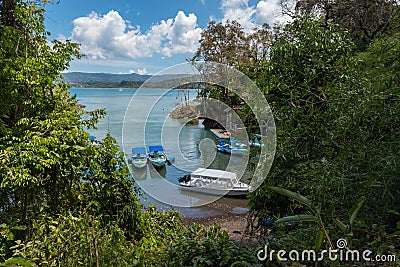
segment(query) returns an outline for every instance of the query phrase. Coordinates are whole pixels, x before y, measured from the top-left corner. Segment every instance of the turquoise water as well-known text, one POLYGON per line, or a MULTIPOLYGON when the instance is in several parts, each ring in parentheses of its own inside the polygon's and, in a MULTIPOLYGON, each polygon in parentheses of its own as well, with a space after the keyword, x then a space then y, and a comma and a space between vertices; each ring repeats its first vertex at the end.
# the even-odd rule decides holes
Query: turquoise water
POLYGON ((94 135, 99 139, 104 138, 109 131, 118 142, 120 144, 122 144, 122 126, 125 112, 130 100, 137 89, 124 89, 121 91, 115 88, 108 89, 98 88, 71 88, 70 90, 71 94, 76 96, 80 104, 85 105, 85 109, 89 111, 97 109, 105 108, 107 113, 106 117, 100 120, 100 121, 97 125, 98 130, 90 130, 90 134, 94 135))
MULTIPOLYGON (((187 193, 179 189, 177 178, 186 174, 200 167, 207 167, 219 169, 225 169, 228 164, 241 166, 232 161, 240 159, 215 152, 215 144, 216 140, 209 131, 204 129, 201 124, 186 124, 186 120, 172 120, 168 115, 182 100, 179 90, 152 89, 136 89, 70 88, 71 93, 76 96, 80 104, 85 105, 87 111, 102 108, 106 108, 107 114, 97 125, 98 130, 90 130, 90 134, 102 139, 109 132, 113 135, 124 152, 128 155, 132 147, 139 146, 158 145, 162 144, 165 148, 168 156, 176 159, 174 165, 157 170, 150 165, 141 170, 130 169, 137 183, 147 194, 148 203, 156 205, 161 209, 175 208, 180 210, 187 216, 202 216, 213 215, 221 212, 203 204, 213 202, 217 199, 187 193)), ((246 206, 246 200, 224 199, 217 200, 235 209, 246 206)), ((196 96, 196 91, 192 90, 190 94, 191 99, 196 96)))

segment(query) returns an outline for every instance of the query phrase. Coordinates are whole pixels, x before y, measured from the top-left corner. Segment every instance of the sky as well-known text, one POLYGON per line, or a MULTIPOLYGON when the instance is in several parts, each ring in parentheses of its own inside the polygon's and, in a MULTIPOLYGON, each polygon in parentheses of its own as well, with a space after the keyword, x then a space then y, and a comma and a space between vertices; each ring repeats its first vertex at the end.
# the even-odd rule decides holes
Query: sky
POLYGON ((57 4, 51 4, 46 7, 46 17, 45 22, 46 28, 51 34, 50 39, 66 40, 68 39, 81 44, 81 52, 86 56, 82 59, 71 61, 69 72, 135 73, 142 74, 155 74, 170 66, 186 62, 186 58, 191 58, 198 48, 202 30, 207 27, 209 20, 224 22, 229 19, 238 21, 247 33, 257 25, 280 23, 286 20, 282 16, 276 0, 113 0, 59 0, 57 4))

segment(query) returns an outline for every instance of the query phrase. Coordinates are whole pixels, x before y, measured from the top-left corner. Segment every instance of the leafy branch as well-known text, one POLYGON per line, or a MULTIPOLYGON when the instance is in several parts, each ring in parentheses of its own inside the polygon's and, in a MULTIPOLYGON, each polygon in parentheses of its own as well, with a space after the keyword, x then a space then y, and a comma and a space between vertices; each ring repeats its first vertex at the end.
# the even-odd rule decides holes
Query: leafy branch
MULTIPOLYGON (((276 223, 299 222, 314 222, 319 226, 319 230, 316 234, 315 245, 315 250, 319 252, 324 236, 325 236, 330 248, 334 248, 332 242, 321 215, 321 211, 319 207, 315 206, 309 199, 302 195, 298 193, 279 187, 268 187, 273 191, 297 201, 305 205, 309 210, 311 214, 301 214, 284 217, 277 220, 276 223)), ((339 229, 349 237, 353 236, 352 230, 355 220, 366 199, 364 196, 359 199, 356 202, 352 207, 349 212, 349 221, 348 226, 337 218, 333 218, 334 223, 339 227, 339 229)))

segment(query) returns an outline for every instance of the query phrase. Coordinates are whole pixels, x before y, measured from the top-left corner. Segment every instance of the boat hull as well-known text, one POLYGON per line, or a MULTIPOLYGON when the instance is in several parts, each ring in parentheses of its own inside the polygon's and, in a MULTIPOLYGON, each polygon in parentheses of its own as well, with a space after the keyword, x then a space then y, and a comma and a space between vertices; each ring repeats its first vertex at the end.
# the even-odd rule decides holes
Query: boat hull
POLYGON ((187 191, 204 194, 218 196, 224 197, 223 196, 227 197, 244 198, 250 192, 246 189, 236 189, 234 188, 230 190, 229 189, 223 190, 225 189, 217 189, 208 187, 204 187, 190 186, 184 184, 186 183, 180 183, 180 188, 187 191))
POLYGON ((236 173, 224 170, 214 169, 199 168, 189 174, 183 176, 178 178, 178 182, 181 189, 194 192, 212 195, 234 197, 243 197, 251 191, 251 186, 238 180, 236 173))
POLYGON ((130 163, 136 168, 143 168, 146 166, 147 162, 147 152, 145 148, 143 147, 136 147, 132 148, 132 155, 130 159, 130 163))
POLYGON ((231 149, 230 154, 235 155, 242 156, 246 153, 249 152, 245 149, 231 149))
POLYGON ((159 168, 165 166, 166 163, 170 164, 162 146, 149 146, 150 153, 149 151, 148 158, 150 162, 151 162, 153 166, 159 168))
POLYGON ((151 160, 150 158, 150 161, 154 167, 161 167, 165 166, 166 160, 151 160))
POLYGON ((217 145, 217 151, 223 153, 228 153, 228 149, 227 149, 223 146, 217 145))
POLYGON ((242 156, 246 153, 249 151, 246 149, 240 149, 232 148, 228 146, 225 146, 217 145, 217 151, 223 153, 227 153, 233 155, 242 156))
POLYGON ((147 165, 147 161, 138 161, 132 160, 132 165, 136 168, 143 168, 147 165))

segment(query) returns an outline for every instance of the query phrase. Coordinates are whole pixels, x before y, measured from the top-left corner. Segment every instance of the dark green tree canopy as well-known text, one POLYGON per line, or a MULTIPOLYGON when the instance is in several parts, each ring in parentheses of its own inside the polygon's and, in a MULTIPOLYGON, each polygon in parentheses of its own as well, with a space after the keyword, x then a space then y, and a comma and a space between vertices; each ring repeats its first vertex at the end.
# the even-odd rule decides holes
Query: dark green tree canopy
POLYGON ((127 229, 126 235, 131 238, 140 233, 136 228, 135 216, 141 212, 123 155, 113 138, 109 136, 104 140, 102 146, 91 145, 87 131, 93 128, 98 120, 105 115, 105 110, 85 111, 70 94, 68 85, 62 79, 61 72, 67 69, 71 60, 75 57, 81 57, 78 44, 68 41, 64 42, 54 41, 49 45, 44 25, 44 6, 47 1, 15 1, 1 1, 0 65, 0 162, 0 218, 2 222, 27 226, 30 231, 33 221, 45 215, 53 216, 65 212, 85 212, 97 216, 102 216, 103 224, 112 221, 127 229))
POLYGON ((391 23, 399 13, 399 0, 364 0, 362 1, 352 0, 283 0, 280 2, 284 6, 294 8, 295 12, 300 15, 307 15, 312 14, 316 16, 322 15, 324 18, 324 23, 326 27, 329 24, 336 24, 340 25, 342 29, 349 31, 354 41, 362 47, 380 34, 387 32, 391 23))
MULTIPOLYGON (((393 1, 295 1, 299 13, 285 27, 271 30, 265 28, 267 35, 260 34, 250 42, 250 36, 246 36, 248 46, 226 50, 237 52, 224 54, 215 44, 229 44, 229 39, 235 40, 223 31, 224 25, 212 23, 203 35, 197 55, 204 55, 202 59, 223 62, 245 71, 262 89, 273 110, 277 129, 277 151, 274 164, 263 185, 250 196, 249 204, 257 219, 259 229, 265 233, 264 237, 278 248, 285 247, 297 248, 302 241, 305 249, 313 246, 316 234, 319 248, 325 235, 326 243, 333 244, 328 238, 342 238, 344 234, 351 236, 354 245, 365 247, 374 242, 387 245, 383 250, 394 252, 399 246, 396 230, 399 226, 399 201, 395 196, 399 194, 399 171, 394 167, 399 161, 399 138, 399 109, 400 84, 398 70, 399 37, 395 30, 400 26, 394 18, 398 4, 393 1), (297 221, 312 219, 320 225, 288 227, 283 226, 276 232, 264 224, 265 220, 294 214, 302 214, 297 221), (276 185, 301 194, 310 200, 314 205, 296 202, 274 192, 288 192, 276 189, 276 185), (251 69, 251 60, 242 60, 241 55, 252 55, 251 42, 268 49, 257 49, 262 56, 255 69, 251 69), (351 216, 349 227, 344 226, 349 212, 351 216), (215 40, 214 28, 221 29, 215 40), (311 205, 315 216, 311 216, 308 209, 311 205), (363 219, 355 221, 354 213, 363 219), (383 236, 390 242, 380 241, 383 236), (375 234, 364 236, 367 231, 375 234)), ((250 119, 249 111, 244 110, 240 114, 247 124, 256 123, 250 119)), ((227 95, 214 93, 212 96, 224 102, 227 95)), ((286 193, 298 199, 303 199, 294 193, 286 193)), ((242 38, 242 33, 235 38, 242 38)))

